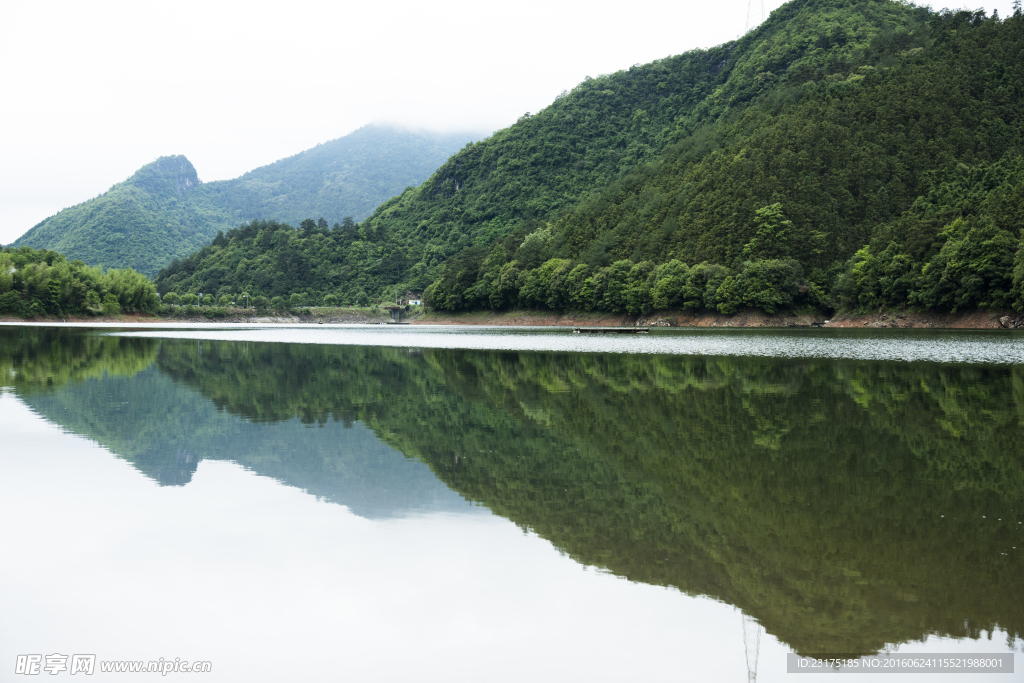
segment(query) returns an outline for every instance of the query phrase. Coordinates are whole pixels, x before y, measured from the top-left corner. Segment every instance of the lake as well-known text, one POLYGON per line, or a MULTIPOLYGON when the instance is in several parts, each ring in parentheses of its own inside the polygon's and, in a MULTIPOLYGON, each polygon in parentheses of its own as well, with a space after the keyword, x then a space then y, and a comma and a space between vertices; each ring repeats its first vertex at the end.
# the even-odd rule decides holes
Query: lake
MULTIPOLYGON (((981 676, 981 680, 1024 680, 1024 333, 994 331, 848 330, 652 330, 650 335, 575 335, 568 329, 395 326, 2 326, 0 330, 0 543, 6 551, 0 567, 0 680, 27 680, 11 671, 19 655, 96 655, 95 680, 127 680, 133 676, 99 671, 102 661, 210 661, 209 681, 351 680, 358 681, 802 681, 834 680, 833 673, 788 674, 787 655, 1016 654, 1016 672, 981 676)), ((839 680, 935 681, 931 674, 875 674, 839 680)), ((979 673, 947 674, 942 681, 975 681, 979 673)))

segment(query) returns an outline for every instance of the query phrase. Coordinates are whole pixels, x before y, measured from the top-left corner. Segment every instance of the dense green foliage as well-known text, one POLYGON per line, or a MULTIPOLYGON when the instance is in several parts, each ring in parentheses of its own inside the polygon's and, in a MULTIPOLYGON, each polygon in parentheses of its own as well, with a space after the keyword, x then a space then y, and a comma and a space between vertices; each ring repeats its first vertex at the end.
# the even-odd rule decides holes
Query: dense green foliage
POLYGON ((23 247, 0 250, 0 315, 30 317, 50 315, 93 314, 117 315, 121 312, 154 312, 159 305, 155 286, 147 277, 130 269, 112 269, 104 273, 100 267, 90 267, 77 260, 69 263, 64 256, 52 251, 23 247))
POLYGON ((748 306, 770 312, 787 307, 862 309, 904 305, 935 310, 1024 307, 1024 252, 1019 251, 1024 201, 1024 17, 988 18, 981 12, 941 12, 883 0, 794 0, 775 11, 766 23, 737 41, 585 81, 543 110, 455 154, 429 180, 381 205, 357 230, 331 242, 299 232, 287 242, 250 243, 194 256, 185 270, 165 273, 160 286, 180 293, 249 287, 268 295, 389 299, 408 290, 424 290, 428 305, 441 310, 532 308, 640 313, 671 307, 729 313, 748 306), (259 278, 238 270, 252 267, 263 272, 259 278), (293 279, 288 268, 307 274, 293 279))
MULTIPOLYGON (((1014 273, 1024 216, 1024 18, 987 19, 979 12, 917 14, 903 27, 889 27, 839 58, 787 70, 787 78, 744 105, 736 105, 722 118, 674 144, 656 162, 645 164, 519 241, 466 252, 451 261, 426 298, 436 308, 451 310, 520 306, 637 312, 676 306, 731 312, 746 305, 768 311, 796 303, 858 309, 905 305, 942 310, 1024 307, 1024 267, 1014 273), (636 291, 632 307, 612 292, 617 286, 636 291), (533 240, 540 246, 531 254, 523 253, 533 240), (717 269, 709 285, 702 272, 717 269), (581 267, 574 279, 558 277, 581 267)), ((764 63, 765 82, 774 82, 777 68, 764 63)), ((777 33, 763 38, 770 46, 785 42, 777 33)))
POLYGON ((377 295, 389 280, 393 281, 412 259, 408 252, 382 234, 375 233, 365 225, 357 227, 351 219, 329 228, 325 220, 305 220, 298 229, 273 221, 254 221, 247 225, 217 235, 212 243, 182 260, 176 260, 159 272, 156 282, 161 294, 173 298, 212 294, 218 299, 223 296, 239 297, 248 294, 256 304, 278 308, 313 305, 365 305, 370 302, 370 293, 377 295))
POLYGON ((426 302, 437 309, 454 311, 478 308, 507 309, 523 307, 638 314, 667 309, 707 310, 730 314, 743 307, 756 307, 773 314, 779 308, 803 305, 821 309, 829 304, 820 286, 804 281, 802 266, 785 247, 787 234, 792 232, 792 223, 784 218, 778 203, 758 210, 754 218, 759 231, 743 250, 744 259, 733 268, 705 262, 690 267, 676 258, 657 264, 657 257, 637 262, 626 258, 602 265, 610 260, 605 241, 601 241, 597 254, 582 262, 572 258, 548 258, 559 240, 548 227, 529 234, 516 249, 514 238, 498 244, 487 253, 482 249, 469 249, 447 263, 443 276, 426 290, 426 302))
POLYGON ((845 63, 861 52, 879 32, 907 29, 922 12, 893 2, 795 1, 775 11, 767 22, 738 41, 707 50, 696 50, 584 82, 542 111, 457 154, 422 186, 379 207, 369 222, 410 239, 423 254, 423 266, 430 267, 470 246, 486 246, 529 226, 530 217, 543 221, 575 206, 581 199, 623 177, 642 163, 656 160, 674 140, 685 139, 704 150, 707 127, 738 110, 776 84, 802 83, 809 75, 845 63))
POLYGON ((228 230, 254 218, 290 221, 295 225, 308 215, 326 216, 334 222, 352 215, 357 221, 370 214, 377 205, 409 186, 419 184, 449 156, 474 136, 466 133, 439 134, 368 125, 348 135, 226 181, 202 183, 191 163, 184 156, 162 157, 98 197, 62 211, 37 225, 16 241, 14 245, 51 249, 89 264, 110 267, 132 267, 151 276, 177 257, 184 257, 210 242, 219 230, 228 230))
POLYGON ((937 177, 934 188, 917 199, 906 213, 885 227, 848 262, 834 289, 839 303, 846 309, 863 309, 910 304, 917 307, 949 310, 985 308, 1024 310, 1024 233, 1024 156, 1007 157, 998 162, 973 166, 960 165, 947 174, 937 177))
POLYGON ((0 336, 0 377, 53 421, 100 440, 164 483, 186 483, 198 457, 238 457, 254 470, 302 487, 376 476, 343 446, 332 452, 324 438, 345 439, 332 423, 364 423, 392 447, 427 464, 450 488, 544 537, 576 560, 639 581, 721 599, 744 610, 785 643, 802 652, 869 652, 932 634, 974 638, 999 627, 1015 639, 1024 632, 1021 512, 1024 501, 1024 468, 1018 443, 1024 420, 1024 379, 1020 368, 921 363, 427 350, 143 339, 68 340, 69 331, 13 330, 0 336), (56 347, 76 369, 68 378, 96 375, 80 367, 88 357, 107 368, 111 351, 124 352, 129 368, 150 357, 167 383, 150 370, 137 376, 139 384, 112 378, 79 382, 62 393, 53 386, 56 347))

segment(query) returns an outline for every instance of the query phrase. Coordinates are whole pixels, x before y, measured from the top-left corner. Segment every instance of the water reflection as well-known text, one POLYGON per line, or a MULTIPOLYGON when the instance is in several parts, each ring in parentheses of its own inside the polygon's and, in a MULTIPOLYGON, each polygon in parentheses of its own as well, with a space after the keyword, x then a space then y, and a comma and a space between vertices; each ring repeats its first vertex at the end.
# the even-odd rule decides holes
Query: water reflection
POLYGON ((2 374, 28 404, 65 429, 92 437, 163 484, 186 484, 199 458, 227 459, 371 515, 474 501, 540 535, 576 560, 636 581, 708 596, 736 605, 797 652, 865 652, 931 635, 977 638, 999 627, 1012 639, 1024 634, 1024 581, 1019 570, 1024 539, 1024 460, 1019 442, 1024 416, 1024 372, 1020 367, 827 360, 621 355, 380 348, 108 337, 19 328, 0 335, 2 374), (403 470, 406 456, 421 469, 403 470))
MULTIPOLYGON (((87 436, 129 461, 143 474, 163 485, 185 485, 191 480, 200 460, 229 460, 329 501, 344 504, 358 515, 373 519, 426 511, 472 509, 464 499, 440 482, 423 463, 412 461, 379 440, 369 429, 351 419, 310 420, 275 411, 271 424, 261 419, 245 420, 212 404, 206 396, 158 368, 157 360, 168 355, 157 341, 124 339, 55 331, 28 331, 6 337, 0 354, 8 383, 18 388, 23 400, 40 414, 70 432, 87 436)), ((202 357, 202 344, 175 345, 171 352, 202 357)))

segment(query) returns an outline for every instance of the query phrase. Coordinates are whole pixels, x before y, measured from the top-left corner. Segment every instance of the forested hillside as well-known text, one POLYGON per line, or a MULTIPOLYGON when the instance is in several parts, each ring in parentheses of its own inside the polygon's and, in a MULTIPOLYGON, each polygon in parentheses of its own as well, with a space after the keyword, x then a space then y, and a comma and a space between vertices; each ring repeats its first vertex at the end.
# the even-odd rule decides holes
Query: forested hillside
POLYGON ((92 265, 132 268, 152 276, 176 257, 184 257, 209 243, 219 230, 227 230, 257 218, 297 222, 306 216, 317 215, 340 221, 349 215, 357 221, 369 215, 377 205, 407 187, 421 182, 453 153, 472 139, 469 133, 440 134, 376 126, 366 126, 350 134, 252 171, 232 180, 201 183, 195 168, 184 156, 162 157, 98 197, 65 210, 41 222, 16 241, 13 245, 50 249, 92 265))
POLYGON ((100 196, 64 210, 38 224, 14 242, 12 246, 51 250, 91 265, 106 267, 130 267, 150 276, 178 253, 188 253, 201 247, 212 238, 211 226, 227 224, 227 213, 203 202, 196 192, 200 182, 194 166, 183 156, 163 157, 141 168, 132 176, 100 196))
POLYGON ((1006 23, 977 12, 933 15, 902 30, 882 31, 844 60, 798 75, 667 149, 657 161, 641 166, 525 237, 487 250, 468 250, 450 263, 427 297, 436 308, 452 310, 520 306, 639 312, 674 307, 730 312, 747 305, 768 311, 795 305, 860 309, 905 305, 943 310, 1022 307, 1024 268, 1013 269, 1024 220, 1024 25, 1019 13, 1006 23))
POLYGON ((230 216, 230 228, 253 219, 276 220, 296 226, 310 216, 325 218, 330 223, 343 221, 346 216, 358 221, 370 215, 382 202, 410 187, 422 183, 452 154, 479 136, 469 132, 441 133, 403 129, 379 125, 368 125, 342 137, 249 172, 233 180, 205 183, 199 192, 211 203, 225 208, 230 216))
POLYGON ((1024 306, 1024 261, 1013 272, 1024 211, 1024 21, 1019 12, 1005 21, 979 12, 939 13, 889 1, 795 0, 776 10, 765 24, 735 42, 585 81, 549 106, 453 156, 428 181, 389 200, 358 227, 308 223, 300 231, 263 223, 236 232, 160 274, 160 291, 253 291, 271 296, 303 291, 311 301, 330 294, 344 303, 425 289, 429 305, 447 311, 522 307, 640 313, 669 307, 730 312, 749 305, 770 312, 789 306, 863 308, 906 305, 940 309, 1024 306))

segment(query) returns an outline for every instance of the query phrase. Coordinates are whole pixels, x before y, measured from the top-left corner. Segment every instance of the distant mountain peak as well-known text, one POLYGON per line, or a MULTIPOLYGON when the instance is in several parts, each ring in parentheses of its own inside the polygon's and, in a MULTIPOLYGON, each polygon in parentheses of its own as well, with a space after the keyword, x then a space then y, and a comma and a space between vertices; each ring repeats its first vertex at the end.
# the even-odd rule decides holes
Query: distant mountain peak
POLYGON ((174 155, 161 157, 139 169, 127 182, 148 192, 160 196, 167 196, 172 192, 178 196, 182 196, 194 188, 198 187, 201 183, 196 170, 190 161, 183 155, 174 155))
POLYGON ((366 126, 356 132, 254 170, 236 179, 203 183, 191 162, 183 155, 163 156, 149 163, 99 197, 59 212, 36 225, 14 243, 18 246, 53 249, 71 258, 115 268, 132 267, 151 276, 174 259, 184 257, 209 243, 219 230, 229 230, 253 219, 273 219, 297 226, 304 219, 322 217, 330 223, 342 221, 347 215, 361 221, 382 202, 423 181, 454 152, 463 147, 472 136, 456 134, 412 133, 383 126, 366 126))

